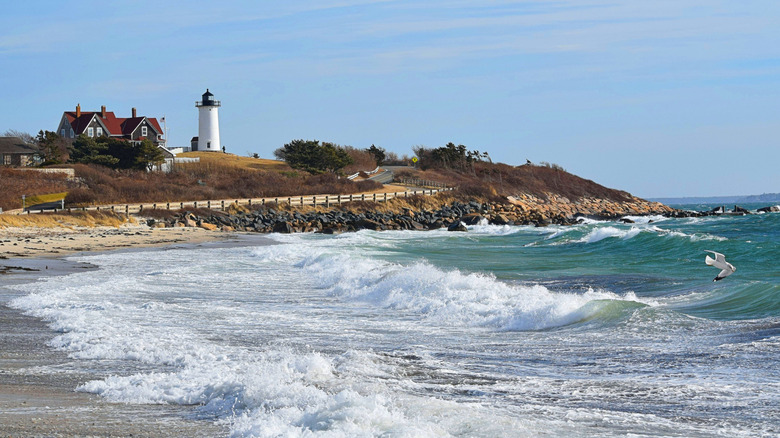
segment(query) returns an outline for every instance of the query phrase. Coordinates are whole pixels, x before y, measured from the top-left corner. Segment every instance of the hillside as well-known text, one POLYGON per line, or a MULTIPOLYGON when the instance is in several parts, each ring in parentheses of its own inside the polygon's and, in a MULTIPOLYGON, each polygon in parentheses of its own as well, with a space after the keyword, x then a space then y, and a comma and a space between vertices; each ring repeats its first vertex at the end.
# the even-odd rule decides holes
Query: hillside
POLYGON ((186 157, 200 157, 200 162, 177 164, 172 172, 166 173, 129 170, 113 170, 102 166, 78 164, 62 166, 74 169, 77 178, 70 180, 61 175, 49 174, 0 167, 0 209, 9 210, 22 208, 22 195, 36 195, 61 192, 67 192, 66 206, 151 202, 173 202, 208 199, 292 196, 321 193, 344 194, 363 192, 379 189, 381 185, 371 181, 353 182, 330 174, 312 175, 306 172, 293 170, 283 162, 210 152, 181 154, 186 157))
MULTIPOLYGON (((179 156, 200 158, 200 162, 177 164, 172 172, 165 173, 110 169, 93 165, 71 165, 77 175, 74 181, 59 175, 51 175, 0 168, 0 208, 7 210, 21 207, 21 196, 60 192, 68 192, 65 202, 70 207, 107 204, 151 202, 155 203, 238 198, 279 197, 319 194, 345 194, 380 190, 382 185, 370 180, 354 182, 328 173, 316 175, 293 169, 281 161, 210 152, 190 152, 179 156)), ((627 214, 665 213, 669 208, 636 198, 624 191, 611 189, 569 173, 557 166, 531 164, 516 166, 478 161, 456 170, 441 167, 422 170, 415 168, 395 168, 395 182, 406 180, 408 185, 415 186, 415 180, 426 180, 445 184, 456 189, 439 199, 438 203, 479 201, 506 205, 519 209, 516 213, 536 212, 540 219, 552 220, 561 216, 571 218, 578 213, 603 217, 614 217, 627 214)))
POLYGON ((635 199, 630 193, 605 187, 593 181, 576 176, 558 167, 535 165, 512 166, 501 163, 478 162, 474 164, 473 169, 466 170, 436 169, 420 170, 412 168, 404 169, 397 172, 397 177, 416 178, 443 182, 451 186, 458 187, 463 191, 496 199, 511 197, 531 196, 545 200, 552 198, 565 198, 573 202, 587 198, 596 198, 619 202, 631 201, 635 199))

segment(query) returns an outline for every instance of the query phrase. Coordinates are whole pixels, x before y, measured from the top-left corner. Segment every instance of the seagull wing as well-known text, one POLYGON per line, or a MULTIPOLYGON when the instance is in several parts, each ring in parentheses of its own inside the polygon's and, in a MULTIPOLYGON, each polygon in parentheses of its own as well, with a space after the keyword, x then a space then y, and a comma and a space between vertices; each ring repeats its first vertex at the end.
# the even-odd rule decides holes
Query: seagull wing
POLYGON ((715 259, 713 259, 708 256, 705 257, 705 263, 708 265, 713 266, 717 268, 724 269, 728 269, 727 263, 723 254, 712 251, 706 250, 704 251, 709 252, 715 255, 715 259))
POLYGON ((732 274, 735 270, 727 267, 728 268, 723 269, 716 277, 713 281, 718 281, 732 274))

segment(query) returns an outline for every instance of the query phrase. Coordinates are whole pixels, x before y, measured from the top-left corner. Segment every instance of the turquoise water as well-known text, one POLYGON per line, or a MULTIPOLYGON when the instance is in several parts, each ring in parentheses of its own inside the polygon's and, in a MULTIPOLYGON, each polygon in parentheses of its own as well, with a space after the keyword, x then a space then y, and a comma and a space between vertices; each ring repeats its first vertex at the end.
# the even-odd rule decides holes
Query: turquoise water
POLYGON ((273 245, 221 248, 178 249, 73 257, 100 268, 18 287, 28 294, 12 305, 46 319, 60 332, 51 345, 69 352, 83 370, 95 370, 95 378, 77 388, 117 402, 192 404, 203 420, 224 423, 234 436, 773 436, 780 434, 780 274, 780 214, 677 219, 633 218, 634 224, 594 221, 571 227, 471 226, 468 232, 362 232, 339 235, 272 235, 273 245), (712 281, 719 270, 704 264, 705 249, 723 253, 738 271, 718 283, 712 281))

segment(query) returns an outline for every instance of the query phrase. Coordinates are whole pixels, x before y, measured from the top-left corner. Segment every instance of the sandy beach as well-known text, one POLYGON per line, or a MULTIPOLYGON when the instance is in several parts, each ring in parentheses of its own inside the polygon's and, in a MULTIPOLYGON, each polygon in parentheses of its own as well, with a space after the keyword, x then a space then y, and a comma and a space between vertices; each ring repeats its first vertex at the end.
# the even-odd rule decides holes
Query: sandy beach
POLYGON ((120 227, 89 227, 59 228, 19 227, 0 228, 0 259, 39 257, 56 257, 79 252, 99 252, 118 249, 151 247, 182 243, 195 244, 210 241, 228 240, 232 238, 230 234, 193 227, 179 228, 152 228, 142 225, 127 225, 120 227))
MULTIPOLYGON (((8 307, 7 303, 20 294, 11 289, 0 287, 0 437, 32 436, 53 437, 94 436, 127 436, 140 437, 177 436, 223 436, 227 431, 206 418, 198 418, 194 407, 183 406, 137 405, 109 403, 94 395, 75 391, 76 387, 92 378, 74 365, 77 361, 46 345, 56 334, 45 322, 8 307)), ((63 259, 67 255, 85 252, 96 252, 177 245, 241 245, 242 236, 193 228, 157 229, 139 225, 121 227, 69 228, 0 228, 0 286, 33 281, 45 275, 64 275, 92 267, 63 259)), ((243 236, 251 240, 263 238, 259 236, 243 236)))

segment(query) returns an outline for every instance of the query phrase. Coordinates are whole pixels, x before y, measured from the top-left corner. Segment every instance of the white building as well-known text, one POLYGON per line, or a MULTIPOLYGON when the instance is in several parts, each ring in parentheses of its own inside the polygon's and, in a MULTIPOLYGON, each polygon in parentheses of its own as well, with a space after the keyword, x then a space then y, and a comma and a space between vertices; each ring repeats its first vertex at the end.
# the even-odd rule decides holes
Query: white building
POLYGON ((197 143, 193 137, 192 145, 193 151, 213 151, 217 152, 221 151, 219 128, 218 108, 221 106, 220 101, 213 100, 213 94, 207 89, 202 96, 202 100, 195 103, 199 111, 199 127, 197 143))

